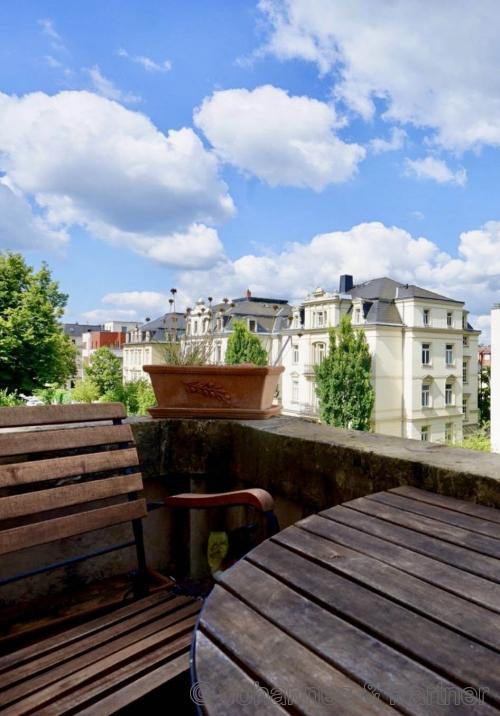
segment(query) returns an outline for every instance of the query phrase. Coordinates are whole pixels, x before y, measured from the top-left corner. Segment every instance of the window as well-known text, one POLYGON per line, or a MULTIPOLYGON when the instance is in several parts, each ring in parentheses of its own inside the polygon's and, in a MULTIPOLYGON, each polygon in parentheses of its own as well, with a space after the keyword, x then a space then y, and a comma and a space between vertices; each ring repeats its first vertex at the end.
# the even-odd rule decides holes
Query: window
POLYGON ((462 319, 462 328, 465 329, 467 328, 467 319, 466 314, 463 314, 462 319))
POLYGON ((221 363, 222 361, 222 347, 220 343, 216 343, 215 348, 215 359, 216 363, 221 363))
POLYGON ((445 443, 449 444, 454 442, 454 438, 453 423, 446 423, 445 426, 445 443))
POLYGON ((453 324, 452 321, 453 317, 453 313, 451 312, 447 312, 447 327, 451 328, 453 324))
POLYGON ((193 333, 196 334, 198 333, 198 321, 195 320, 193 324, 193 333))
POLYGON ((423 343, 422 346, 422 364, 425 365, 430 365, 430 343, 423 343))
POLYGON ((468 336, 463 336, 463 347, 468 347, 469 345, 469 341, 468 336))
POLYGON ((462 402, 462 411, 464 418, 465 421, 467 421, 467 406, 468 400, 467 396, 464 396, 462 402))
POLYGON ((421 396, 421 404, 423 408, 427 408, 430 407, 430 383, 423 383, 422 385, 421 396))
POLYGON ((445 405, 448 406, 452 406, 453 404, 453 387, 452 383, 446 383, 445 386, 445 405))
POLYGON ((325 351, 325 344, 323 343, 316 343, 314 346, 314 358, 315 364, 319 365, 323 360, 324 359, 325 351))
POLYGON ((248 321, 248 325, 249 331, 254 332, 256 332, 257 328, 257 325, 256 320, 252 319, 249 319, 248 321))
POLYGON ((292 403, 298 403, 299 401, 299 383, 297 379, 293 379, 292 382, 292 403))
POLYGON ((429 426, 422 426, 421 429, 421 441, 429 441, 430 434, 430 430, 429 426))
POLYGON ((299 348, 298 344, 293 344, 292 349, 292 361, 295 366, 299 363, 299 348))
POLYGON ((361 312, 360 308, 356 308, 355 311, 355 323, 359 324, 361 321, 361 312))
POLYGON ((453 365, 453 344, 446 344, 445 353, 445 355, 446 365, 449 366, 453 365))
POLYGON ((315 315, 315 320, 316 318, 315 325, 318 327, 323 327, 325 323, 325 315, 323 311, 317 311, 315 315))
POLYGON ((425 326, 429 326, 430 324, 430 310, 428 309, 424 309, 423 312, 423 325, 425 326))
POLYGON ((467 360, 463 360, 462 367, 462 375, 463 383, 466 384, 468 383, 468 362, 467 360))

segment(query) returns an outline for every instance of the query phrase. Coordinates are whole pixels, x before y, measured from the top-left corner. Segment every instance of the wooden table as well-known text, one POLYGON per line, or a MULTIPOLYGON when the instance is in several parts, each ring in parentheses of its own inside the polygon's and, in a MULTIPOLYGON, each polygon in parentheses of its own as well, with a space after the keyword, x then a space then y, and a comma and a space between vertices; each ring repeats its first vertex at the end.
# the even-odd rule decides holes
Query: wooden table
POLYGON ((352 501, 303 520, 260 545, 221 577, 203 607, 194 643, 192 697, 202 713, 216 716, 308 714, 398 714, 500 714, 500 511, 407 487, 403 487, 352 501))

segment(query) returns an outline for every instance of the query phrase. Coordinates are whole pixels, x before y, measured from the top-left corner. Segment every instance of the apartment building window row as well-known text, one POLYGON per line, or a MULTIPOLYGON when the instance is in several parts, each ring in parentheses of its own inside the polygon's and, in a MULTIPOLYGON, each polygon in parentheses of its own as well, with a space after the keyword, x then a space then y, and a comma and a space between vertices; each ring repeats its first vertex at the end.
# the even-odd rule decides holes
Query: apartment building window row
MULTIPOLYGON (((422 365, 431 365, 431 343, 421 343, 421 359, 422 365)), ((454 344, 450 343, 445 345, 445 362, 447 367, 453 367, 455 364, 454 348, 454 344)))

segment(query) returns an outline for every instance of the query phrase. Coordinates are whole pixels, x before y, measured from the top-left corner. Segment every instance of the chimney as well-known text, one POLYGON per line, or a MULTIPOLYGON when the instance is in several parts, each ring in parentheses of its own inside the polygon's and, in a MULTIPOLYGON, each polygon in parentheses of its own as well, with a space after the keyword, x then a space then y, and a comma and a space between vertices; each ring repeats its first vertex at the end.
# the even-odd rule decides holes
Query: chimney
POLYGON ((249 301, 250 300, 252 295, 250 289, 247 289, 246 293, 246 297, 249 301))
POLYGON ((339 293, 344 294, 348 293, 352 289, 354 284, 352 275, 341 275, 339 282, 339 293))

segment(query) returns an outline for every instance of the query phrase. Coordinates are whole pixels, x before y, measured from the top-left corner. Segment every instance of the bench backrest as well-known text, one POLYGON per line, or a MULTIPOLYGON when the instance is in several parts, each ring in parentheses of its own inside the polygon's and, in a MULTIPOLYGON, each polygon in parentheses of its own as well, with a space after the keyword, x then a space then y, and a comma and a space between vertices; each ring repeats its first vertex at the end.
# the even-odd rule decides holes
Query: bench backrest
MULTIPOLYGON (((23 549, 130 521, 133 525, 134 539, 111 548, 136 545, 140 572, 146 570, 141 519, 147 512, 145 500, 137 496, 143 486, 138 457, 130 426, 121 424, 127 413, 121 403, 0 408, 0 556, 23 549)), ((13 581, 27 574, 1 579, 0 584, 13 581)), ((68 561, 78 561, 94 555, 97 551, 68 561)), ((63 565, 58 563, 41 568, 37 572, 63 565)))

